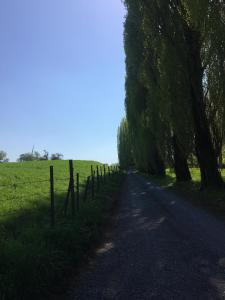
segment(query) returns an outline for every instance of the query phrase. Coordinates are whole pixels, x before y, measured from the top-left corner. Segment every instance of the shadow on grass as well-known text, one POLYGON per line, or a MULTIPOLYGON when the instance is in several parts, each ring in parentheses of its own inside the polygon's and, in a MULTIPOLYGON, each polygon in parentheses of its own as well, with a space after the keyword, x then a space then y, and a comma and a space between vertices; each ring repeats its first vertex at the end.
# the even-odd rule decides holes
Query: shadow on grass
POLYGON ((163 176, 158 176, 148 175, 144 173, 140 173, 145 177, 148 178, 148 179, 156 184, 157 184, 166 188, 168 188, 174 186, 176 184, 176 180, 175 175, 171 172, 167 172, 166 176, 162 177, 163 176))
POLYGON ((65 197, 65 193, 56 195, 56 206, 57 210, 55 227, 51 229, 50 222, 50 218, 49 199, 46 198, 46 204, 41 204, 33 209, 29 208, 10 215, 0 221, 0 299, 3 300, 49 299, 49 296, 58 289, 62 289, 69 276, 80 263, 87 255, 89 250, 99 241, 101 234, 112 204, 113 195, 117 192, 122 181, 122 175, 117 175, 112 177, 102 188, 99 193, 92 202, 89 198, 85 203, 81 202, 80 210, 76 214, 72 221, 70 213, 67 218, 62 216, 63 201, 65 197))
MULTIPOLYGON (((182 297, 186 299, 196 299, 197 296, 208 298, 209 293, 216 300, 221 289, 221 281, 218 280, 218 284, 212 284, 212 279, 216 278, 215 267, 219 265, 224 258, 223 251, 220 257, 211 257, 205 248, 205 243, 201 242, 202 234, 192 239, 181 232, 190 229, 189 225, 186 227, 177 220, 168 211, 174 207, 169 202, 167 206, 155 204, 160 199, 152 194, 152 201, 147 201, 148 193, 150 186, 148 180, 143 180, 140 176, 132 175, 137 172, 130 172, 124 191, 120 210, 114 230, 114 234, 110 235, 98 252, 98 256, 94 264, 94 268, 89 270, 88 274, 79 282, 79 287, 72 290, 69 298, 73 299, 109 299, 150 299, 152 295, 154 299, 181 299, 182 297), (154 289, 154 296, 152 293, 154 289), (204 266, 206 266, 206 272, 204 266)), ((185 210, 183 213, 185 219, 185 210)))
POLYGON ((214 213, 219 216, 225 217, 225 192, 224 188, 218 189, 212 188, 208 188, 201 191, 200 180, 200 173, 198 169, 192 169, 191 171, 192 177, 192 181, 188 182, 177 182, 175 174, 172 170, 167 170, 167 173, 165 177, 151 176, 144 174, 143 175, 156 184, 161 186, 165 189, 172 192, 177 194, 177 195, 181 196, 195 205, 202 207, 209 211, 214 213))

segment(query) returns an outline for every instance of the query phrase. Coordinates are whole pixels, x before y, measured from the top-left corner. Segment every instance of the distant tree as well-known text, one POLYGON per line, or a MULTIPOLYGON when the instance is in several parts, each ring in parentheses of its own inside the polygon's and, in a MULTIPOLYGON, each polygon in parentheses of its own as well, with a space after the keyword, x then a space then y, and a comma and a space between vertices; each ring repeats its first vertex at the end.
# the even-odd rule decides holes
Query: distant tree
POLYGON ((49 158, 49 152, 47 150, 43 150, 44 154, 38 159, 41 160, 48 160, 49 158))
MULTIPOLYGON (((22 162, 25 161, 29 161, 48 160, 49 158, 49 152, 47 150, 43 150, 43 155, 39 154, 41 153, 37 151, 25 153, 21 154, 17 160, 18 161, 22 162)), ((56 159, 61 159, 62 155, 62 154, 57 153, 53 155, 57 155, 56 156, 55 160, 56 159), (59 157, 61 158, 56 158, 59 157)))
POLYGON ((33 160, 40 160, 41 156, 39 152, 37 151, 36 150, 33 154, 33 160))
POLYGON ((0 160, 1 164, 3 162, 8 162, 9 161, 7 157, 7 153, 6 152, 1 150, 0 153, 0 160))
POLYGON ((51 160, 62 160, 63 158, 63 154, 59 153, 55 153, 51 155, 51 160))
MULTIPOLYGON (((35 160, 35 154, 29 152, 27 153, 20 154, 19 158, 18 159, 19 162, 31 161, 35 160)), ((36 156, 37 158, 37 153, 36 156)))

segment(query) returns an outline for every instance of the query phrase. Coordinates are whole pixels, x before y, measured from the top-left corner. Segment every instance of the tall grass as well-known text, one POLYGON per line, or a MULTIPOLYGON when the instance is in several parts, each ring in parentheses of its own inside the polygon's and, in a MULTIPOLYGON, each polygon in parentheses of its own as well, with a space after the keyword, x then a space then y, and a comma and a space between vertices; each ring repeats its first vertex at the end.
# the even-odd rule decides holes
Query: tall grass
MULTIPOLYGON (((79 264, 90 248, 100 237, 103 224, 109 210, 111 203, 108 196, 114 194, 118 189, 121 179, 120 175, 112 176, 102 188, 94 201, 89 200, 81 205, 80 211, 76 213, 75 219, 72 221, 70 217, 64 218, 59 210, 63 203, 68 185, 68 162, 62 161, 54 161, 56 184, 55 182, 57 209, 55 229, 50 227, 49 212, 50 201, 49 196, 49 162, 13 163, 0 165, 0 264, 0 300, 12 300, 41 299, 48 298, 50 292, 58 286, 63 286, 63 281, 79 264)), ((90 173, 91 165, 95 166, 100 164, 96 162, 74 161, 75 172, 80 172, 81 185, 90 173)))

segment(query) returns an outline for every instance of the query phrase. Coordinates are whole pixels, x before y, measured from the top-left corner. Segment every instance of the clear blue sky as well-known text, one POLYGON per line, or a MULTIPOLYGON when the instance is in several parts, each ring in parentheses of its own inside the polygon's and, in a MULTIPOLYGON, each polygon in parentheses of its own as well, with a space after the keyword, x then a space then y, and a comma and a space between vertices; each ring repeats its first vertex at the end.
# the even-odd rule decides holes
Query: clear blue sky
POLYGON ((117 161, 117 147, 116 142, 117 128, 124 113, 124 80, 125 74, 123 40, 123 25, 125 10, 120 0, 0 0, 0 99, 1 103, 0 116, 0 149, 6 151, 11 161, 16 160, 19 154, 31 151, 33 144, 39 152, 46 148, 50 153, 57 152, 63 153, 65 159, 71 158, 78 159, 92 159, 111 163, 117 161))

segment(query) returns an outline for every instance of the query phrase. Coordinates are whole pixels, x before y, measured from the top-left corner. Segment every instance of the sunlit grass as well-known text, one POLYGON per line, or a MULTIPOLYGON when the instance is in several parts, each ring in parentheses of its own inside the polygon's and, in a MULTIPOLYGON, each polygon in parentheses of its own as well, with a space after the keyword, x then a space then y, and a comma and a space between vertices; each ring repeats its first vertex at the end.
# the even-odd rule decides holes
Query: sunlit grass
MULTIPOLYGON (((15 163, 0 164, 0 221, 7 218, 12 215, 20 214, 26 209, 33 210, 37 214, 37 207, 49 206, 50 197, 49 194, 49 169, 50 165, 54 165, 55 189, 56 197, 58 201, 64 197, 67 191, 69 182, 69 166, 68 161, 37 161, 33 162, 15 163)), ((101 163, 90 161, 74 161, 74 174, 79 173, 81 186, 83 185, 86 179, 90 174, 92 164, 94 168, 101 163)))
MULTIPOLYGON (((75 219, 71 218, 71 202, 67 218, 63 216, 62 209, 69 183, 69 172, 68 161, 54 161, 56 204, 56 225, 52 229, 50 224, 49 166, 52 162, 36 162, 0 164, 0 289, 0 299, 6 299, 10 300, 21 299, 25 300, 30 299, 37 300, 44 299, 43 296, 52 286, 54 290, 63 284, 63 279, 66 278, 66 273, 70 273, 72 268, 76 268, 90 249, 98 240, 112 204, 112 196, 118 189, 122 179, 120 174, 108 177, 105 184, 101 186, 99 193, 92 202, 90 198, 85 202, 81 201, 80 211, 75 213, 75 219)), ((95 168, 99 163, 91 161, 74 161, 74 173, 80 172, 81 192, 86 179, 91 173, 91 164, 95 168)))
MULTIPOLYGON (((158 177, 152 176, 152 179, 154 179, 154 181, 165 186, 170 187, 176 184, 176 177, 175 173, 173 169, 167 169, 166 172, 166 177, 158 177)), ((192 179, 192 183, 196 183, 195 184, 200 186, 201 179, 200 170, 199 168, 190 168, 191 175, 192 179)), ((221 170, 221 173, 224 180, 225 182, 225 169, 221 170)))

